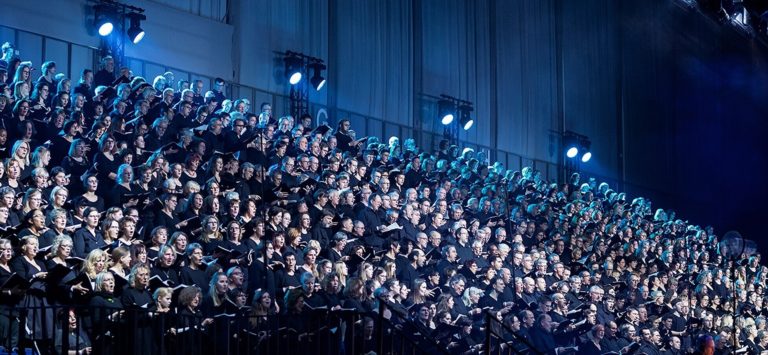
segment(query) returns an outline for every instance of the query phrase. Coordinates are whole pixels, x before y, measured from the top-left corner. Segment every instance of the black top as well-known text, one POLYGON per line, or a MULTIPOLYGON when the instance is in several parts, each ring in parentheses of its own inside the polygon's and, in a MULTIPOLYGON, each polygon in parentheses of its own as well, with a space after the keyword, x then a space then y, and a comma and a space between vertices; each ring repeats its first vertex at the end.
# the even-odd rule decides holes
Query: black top
POLYGON ((152 305, 153 301, 150 293, 146 290, 141 290, 130 286, 125 289, 121 298, 121 303, 127 308, 148 308, 152 305))
POLYGON ((209 286, 208 279, 206 275, 205 270, 193 269, 188 266, 184 266, 181 270, 180 280, 181 284, 190 286, 194 285, 201 288, 203 294, 207 293, 209 286))
POLYGON ((107 246, 100 231, 97 229, 94 234, 86 228, 80 228, 75 233, 73 237, 73 256, 81 258, 85 258, 93 249, 101 248, 107 246))

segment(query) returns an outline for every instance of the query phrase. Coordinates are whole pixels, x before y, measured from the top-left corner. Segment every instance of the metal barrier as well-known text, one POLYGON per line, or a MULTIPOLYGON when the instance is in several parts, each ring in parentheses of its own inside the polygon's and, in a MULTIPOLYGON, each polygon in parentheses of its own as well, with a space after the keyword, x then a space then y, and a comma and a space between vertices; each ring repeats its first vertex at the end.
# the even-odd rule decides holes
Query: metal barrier
POLYGON ((381 340, 377 344, 377 354, 451 354, 443 344, 439 344, 435 339, 428 334, 424 334, 406 312, 399 310, 395 307, 383 301, 379 301, 379 308, 378 316, 377 339, 381 340))
POLYGON ((312 311, 299 315, 289 314, 258 316, 245 312, 218 315, 208 319, 181 309, 171 312, 161 313, 145 308, 124 309, 105 307, 79 306, 48 306, 17 308, 3 307, 0 311, 0 317, 9 325, 0 336, 0 354, 11 353, 11 349, 20 349, 17 353, 52 354, 64 354, 68 351, 83 351, 82 354, 207 354, 367 354, 371 352, 378 354, 450 354, 448 350, 428 335, 415 332, 413 321, 406 315, 381 301, 377 314, 349 310, 335 311, 312 311))
POLYGON ((145 308, 119 309, 104 307, 72 306, 47 306, 26 308, 3 308, 2 316, 12 320, 5 334, 0 334, 0 353, 10 353, 11 347, 38 354, 62 354, 69 350, 79 351, 89 349, 91 354, 200 354, 205 353, 228 354, 364 354, 378 347, 393 348, 398 346, 386 343, 397 341, 394 337, 379 339, 373 337, 374 329, 364 329, 368 326, 378 327, 374 317, 355 311, 336 312, 332 311, 318 312, 293 316, 287 315, 256 316, 249 314, 224 314, 208 319, 181 310, 171 313, 158 313, 145 308))
POLYGON ((544 354, 532 344, 523 336, 520 335, 502 322, 498 320, 493 312, 485 311, 485 343, 483 349, 485 355, 496 354, 544 354))

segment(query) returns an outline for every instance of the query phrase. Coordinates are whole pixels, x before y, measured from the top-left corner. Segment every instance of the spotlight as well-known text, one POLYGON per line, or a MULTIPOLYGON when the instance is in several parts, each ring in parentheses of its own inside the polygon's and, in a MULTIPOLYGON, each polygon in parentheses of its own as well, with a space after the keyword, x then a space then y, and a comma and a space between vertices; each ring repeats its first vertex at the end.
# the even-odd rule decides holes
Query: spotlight
POLYGON ((309 65, 313 70, 314 73, 312 78, 310 80, 311 85, 315 88, 316 91, 320 91, 326 83, 326 79, 321 75, 322 70, 326 69, 325 65, 319 62, 316 62, 309 65))
MULTIPOLYGON (((564 131, 562 138, 562 145, 565 154, 568 159, 576 159, 577 157, 581 163, 586 163, 590 161, 592 157, 591 148, 591 142, 587 136, 570 131, 564 131)), ((568 164, 572 164, 569 160, 568 164)))
POLYGON ((448 125, 454 121, 455 115, 455 104, 450 100, 442 99, 438 101, 438 109, 440 120, 443 125, 448 125))
POLYGON ((108 10, 106 7, 99 5, 95 6, 95 25, 98 32, 100 36, 107 36, 111 34, 114 28, 114 25, 108 10))
POLYGON ((569 158, 573 158, 577 156, 579 151, 577 147, 575 146, 571 146, 567 149, 566 154, 566 156, 569 158))
POLYGON ((464 130, 468 130, 472 127, 474 122, 473 118, 471 118, 470 114, 473 110, 472 106, 468 105, 461 105, 459 107, 460 121, 459 121, 464 130))
POLYGON ((138 13, 131 13, 127 15, 130 21, 130 26, 127 32, 128 37, 134 44, 138 43, 144 38, 145 34, 144 30, 141 28, 140 23, 142 20, 146 20, 146 16, 138 13))
POLYGON ((302 74, 303 60, 293 52, 287 52, 287 55, 284 59, 286 66, 286 75, 291 85, 295 85, 299 83, 302 79, 302 74))
POLYGON ((582 152, 581 157, 581 162, 585 163, 589 161, 590 160, 592 156, 590 148, 591 144, 591 142, 586 137, 582 137, 581 141, 580 139, 580 144, 582 152))

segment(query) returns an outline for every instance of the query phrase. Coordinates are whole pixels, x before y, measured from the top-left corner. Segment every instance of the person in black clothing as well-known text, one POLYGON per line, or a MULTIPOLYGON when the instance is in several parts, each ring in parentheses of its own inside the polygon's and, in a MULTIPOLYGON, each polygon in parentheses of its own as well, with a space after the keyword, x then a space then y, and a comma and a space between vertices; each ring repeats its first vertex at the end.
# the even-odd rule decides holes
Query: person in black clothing
POLYGON ((176 267, 176 254, 171 246, 168 245, 164 245, 160 247, 155 265, 151 270, 151 277, 158 277, 163 283, 169 287, 174 287, 180 284, 179 270, 176 267))
POLYGON ((583 355, 602 354, 606 352, 602 347, 602 340, 604 336, 605 332, 604 326, 601 324, 597 324, 588 332, 586 341, 578 345, 577 355, 583 355))
POLYGON ((210 326, 214 323, 213 318, 204 318, 199 309, 202 299, 202 292, 197 286, 191 286, 185 288, 180 292, 178 301, 180 306, 178 313, 176 324, 171 332, 175 335, 176 349, 179 353, 196 354, 202 353, 202 346, 205 341, 203 337, 208 335, 210 326))
MULTIPOLYGON (((629 202, 624 194, 575 174, 563 185, 546 182, 546 173, 526 166, 515 172, 445 141, 433 152, 408 138, 401 150, 399 136, 380 144, 378 137, 357 140, 348 119, 333 120, 334 130, 303 115, 300 127, 288 115, 275 122, 269 102, 255 115, 248 112, 244 99, 233 97, 234 110, 218 110, 226 97, 222 79, 207 96, 199 79, 188 91, 157 93, 144 78, 133 78, 126 67, 115 76, 114 61, 105 58, 91 85, 92 73, 86 70, 71 99, 69 78, 53 78, 53 64, 47 61, 33 101, 0 97, 0 157, 14 157, 0 166, 2 202, 0 206, 0 234, 12 239, 16 249, 23 243, 13 236, 34 233, 43 248, 60 234, 73 234, 73 255, 81 257, 98 248, 105 248, 90 218, 108 227, 120 220, 122 244, 131 244, 137 259, 121 261, 114 271, 147 261, 140 242, 156 227, 174 234, 169 249, 158 239, 153 246, 152 288, 184 284, 209 290, 209 275, 238 264, 248 273, 243 289, 248 296, 261 288, 277 299, 291 293, 290 324, 300 330, 304 347, 314 326, 307 321, 319 312, 303 312, 303 299, 312 304, 326 292, 289 292, 301 285, 295 258, 301 249, 313 250, 340 270, 352 270, 342 294, 334 293, 341 304, 369 313, 378 308, 373 294, 394 294, 397 290, 375 290, 382 285, 400 285, 398 298, 421 305, 426 294, 419 282, 418 297, 401 296, 420 279, 426 279, 427 292, 450 292, 455 306, 440 311, 465 318, 478 302, 463 303, 464 288, 478 287, 487 290, 479 304, 525 316, 522 334, 532 327, 544 304, 553 299, 558 309, 548 313, 557 323, 567 321, 569 312, 594 314, 578 307, 596 305, 598 322, 607 328, 600 351, 621 351, 636 336, 616 337, 616 320, 634 324, 681 340, 680 352, 689 352, 694 335, 713 332, 733 310, 728 261, 717 247, 719 239, 713 229, 687 223, 664 210, 654 213, 649 200, 639 197, 629 202), (38 194, 16 195, 36 187, 43 190, 42 198, 51 197, 55 186, 66 186, 73 201, 51 201, 48 208, 36 205, 38 194), (14 228, 30 210, 43 207, 54 223, 37 216, 36 226, 20 232, 14 228), (649 294, 655 303, 645 305, 651 317, 670 317, 661 327, 635 315, 649 294), (706 311, 706 330, 696 330, 688 324, 691 315, 698 317, 706 311), (396 221, 403 229, 384 230, 382 226, 396 221), (208 177, 198 162, 211 160, 208 177), (259 256, 248 266, 243 255, 259 256), (384 249, 397 241, 401 249, 384 249), (34 150, 40 159, 26 160, 34 150), (52 160, 43 159, 46 145, 52 160), (60 208, 68 217, 62 225, 60 208), (226 229, 226 242, 219 234, 226 229)), ((766 277, 758 256, 734 262, 745 269, 738 274, 738 283, 756 287, 747 307, 740 301, 733 324, 749 324, 765 311, 756 309, 766 277)), ((14 306, 29 307, 50 299, 39 289, 47 287, 63 308, 71 302, 65 281, 55 280, 48 285, 33 279, 34 286, 14 306)), ((8 263, 31 281, 46 253, 18 257, 8 263)), ((579 329, 551 333, 557 348, 591 340, 579 329)), ((19 90, 30 89, 29 66, 16 59, 11 62, 19 90)), ((34 329, 30 337, 53 344, 53 333, 27 322, 34 329)), ((152 345, 174 337, 167 326, 153 327, 163 337, 150 337, 152 345)), ((330 270, 308 266, 323 285, 330 270)), ((112 333, 116 339, 135 333, 133 327, 112 333)), ((473 326, 471 338, 481 340, 484 327, 473 326)), ((193 341, 205 334, 198 318, 196 332, 193 341)), ((532 329, 542 341, 548 340, 547 332, 532 329)), ((178 288, 170 308, 177 307, 178 288)), ((96 347, 100 338, 89 333, 96 347)), ((66 274, 80 278, 78 269, 66 274)), ((177 315, 170 311, 164 316, 171 320, 177 315)), ((29 320, 46 318, 39 313, 29 320)), ((732 330, 722 337, 736 337, 732 330)))
POLYGON ((10 261, 10 266, 12 271, 31 284, 18 305, 22 307, 29 307, 33 309, 27 313, 26 320, 26 324, 30 324, 32 332, 31 336, 32 340, 43 340, 52 338, 54 326, 53 321, 53 309, 49 308, 48 296, 53 294, 56 280, 47 283, 48 269, 42 261, 36 259, 39 248, 37 238, 33 236, 27 236, 22 238, 20 242, 20 254, 10 261))
POLYGON ((91 250, 107 246, 99 229, 99 223, 100 215, 97 209, 89 206, 84 213, 86 224, 75 232, 73 238, 74 246, 73 255, 80 258, 84 258, 91 250))
POLYGON ((541 351, 544 351, 548 354, 557 354, 564 349, 557 347, 552 331, 552 324, 551 317, 546 314, 542 314, 537 317, 535 325, 530 331, 530 336, 532 344, 541 351))
POLYGON ((161 198, 163 208, 155 215, 155 225, 160 226, 166 226, 171 234, 186 226, 187 222, 182 222, 176 214, 175 212, 178 202, 178 197, 173 194, 164 194, 161 198))
POLYGON ((128 287, 124 290, 121 298, 121 302, 125 308, 126 312, 126 320, 127 330, 130 335, 128 338, 133 340, 131 344, 125 344, 131 348, 129 353, 136 354, 150 354, 154 353, 152 346, 153 342, 152 337, 151 324, 151 320, 145 310, 149 308, 153 302, 150 292, 148 290, 150 274, 150 268, 143 264, 136 264, 133 268, 129 276, 128 287))
POLYGON ((205 271, 205 265, 203 261, 203 249, 201 245, 196 243, 192 243, 187 248, 187 254, 189 258, 189 263, 181 268, 180 279, 181 284, 190 286, 193 285, 200 287, 199 285, 204 285, 204 290, 201 286, 201 290, 207 293, 208 291, 208 278, 205 271))
POLYGON ((73 96, 76 94, 80 94, 84 95, 87 101, 92 102, 94 93, 92 89, 93 77, 93 71, 90 69, 85 69, 81 72, 81 76, 78 85, 73 88, 73 96))
POLYGON ((90 163, 87 158, 86 155, 88 145, 85 140, 79 138, 72 141, 69 147, 69 151, 66 157, 62 160, 61 165, 65 172, 74 178, 68 187, 71 191, 82 191, 81 184, 78 183, 79 179, 90 168, 90 163))
POLYGON ((660 353, 657 343, 661 341, 661 338, 658 331, 653 331, 647 328, 643 328, 641 331, 641 335, 642 339, 640 343, 639 351, 644 353, 648 355, 659 355, 660 353))
POLYGON ((378 212, 382 202, 379 194, 371 194, 368 200, 370 206, 366 208, 358 213, 357 218, 359 220, 366 226, 363 238, 366 244, 378 249, 382 248, 383 241, 380 235, 383 228, 383 223, 378 212))
POLYGON ((349 120, 344 119, 339 121, 335 137, 337 141, 337 145, 341 150, 345 152, 349 152, 356 151, 358 147, 361 143, 352 139, 349 134, 351 124, 349 120))
POLYGON ((86 322, 86 328, 91 335, 93 335, 95 351, 98 353, 111 353, 117 350, 112 345, 110 334, 121 331, 119 327, 123 314, 123 306, 121 300, 114 295, 115 285, 115 276, 109 272, 102 272, 96 277, 93 297, 88 301, 91 308, 90 315, 86 322))
MULTIPOLYGON (((682 355, 680 338, 675 336, 671 336, 667 341, 666 349, 661 352, 662 355, 682 355)), ((763 348, 761 349, 759 345, 756 353, 759 353, 767 349, 763 348)))
POLYGON ((600 348, 604 351, 608 352, 613 351, 618 352, 624 347, 629 344, 624 338, 619 336, 619 328, 617 324, 613 321, 608 321, 605 326, 606 330, 606 335, 602 339, 600 348))
POLYGON ((115 64, 112 56, 106 56, 101 59, 100 64, 101 68, 94 76, 93 82, 96 87, 101 86, 113 86, 116 79, 114 68, 115 64))
POLYGON ((276 275, 276 290, 278 297, 282 297, 289 290, 301 286, 301 275, 296 268, 296 256, 290 252, 286 252, 283 256, 284 267, 279 270, 276 275))
MULTIPOLYGON (((3 336, 3 340, 0 343, 0 347, 7 349, 13 349, 18 347, 19 329, 18 311, 13 308, 20 302, 23 295, 23 290, 17 287, 0 288, 0 332, 3 336)), ((5 285, 8 280, 14 275, 14 272, 9 264, 13 255, 13 249, 10 240, 0 238, 0 285, 5 285)))
POLYGON ((92 350, 91 342, 88 336, 79 325, 78 319, 74 309, 60 309, 58 316, 59 320, 67 317, 68 321, 67 323, 68 327, 67 331, 68 337, 67 342, 68 346, 64 349, 64 330, 60 328, 56 330, 54 344, 56 352, 69 354, 73 352, 77 354, 90 354, 92 350))

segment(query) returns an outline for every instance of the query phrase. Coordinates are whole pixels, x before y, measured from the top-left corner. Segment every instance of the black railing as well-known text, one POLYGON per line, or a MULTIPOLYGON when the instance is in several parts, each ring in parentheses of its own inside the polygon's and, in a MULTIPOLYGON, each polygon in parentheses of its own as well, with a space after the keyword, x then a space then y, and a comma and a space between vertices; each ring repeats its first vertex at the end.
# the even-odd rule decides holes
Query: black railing
POLYGON ((382 325, 377 328, 377 338, 379 341, 377 344, 377 354, 449 354, 451 353, 444 344, 440 344, 431 336, 427 333, 429 329, 420 329, 414 320, 405 312, 392 305, 385 303, 387 302, 379 301, 378 324, 382 325))
POLYGON ((545 354, 539 349, 538 349, 525 338, 509 327, 502 321, 497 320, 495 312, 486 311, 485 316, 485 343, 483 348, 486 355, 495 354, 545 354))
POLYGON ((246 311, 236 314, 223 314, 209 319, 183 311, 160 313, 143 308, 121 310, 107 307, 65 306, 43 306, 39 307, 13 308, 6 307, 0 310, 0 316, 6 325, 0 335, 0 354, 9 353, 15 348, 19 353, 54 354, 65 354, 90 349, 90 354, 200 354, 204 353, 227 354, 364 354, 379 347, 396 349, 398 345, 386 343, 398 340, 392 337, 377 340, 374 336, 377 325, 375 316, 357 311, 313 311, 296 316, 286 315, 255 316, 246 311))
MULTIPOLYGON (((196 314, 179 310, 162 314, 147 308, 121 309, 105 307, 73 306, 49 306, 14 308, 0 308, 0 330, 0 354, 11 353, 12 348, 19 349, 17 353, 52 354, 64 354, 89 349, 92 354, 201 354, 205 353, 226 354, 350 354, 455 354, 454 342, 458 337, 439 339, 427 326, 421 326, 400 306, 379 302, 378 313, 367 313, 354 310, 327 311, 315 310, 297 315, 253 315, 248 309, 234 314, 224 314, 208 319, 196 314)), ((540 350, 501 321, 491 312, 486 312, 484 319, 478 319, 476 325, 484 336, 484 341, 474 347, 472 353, 495 354, 543 354, 540 350)))

